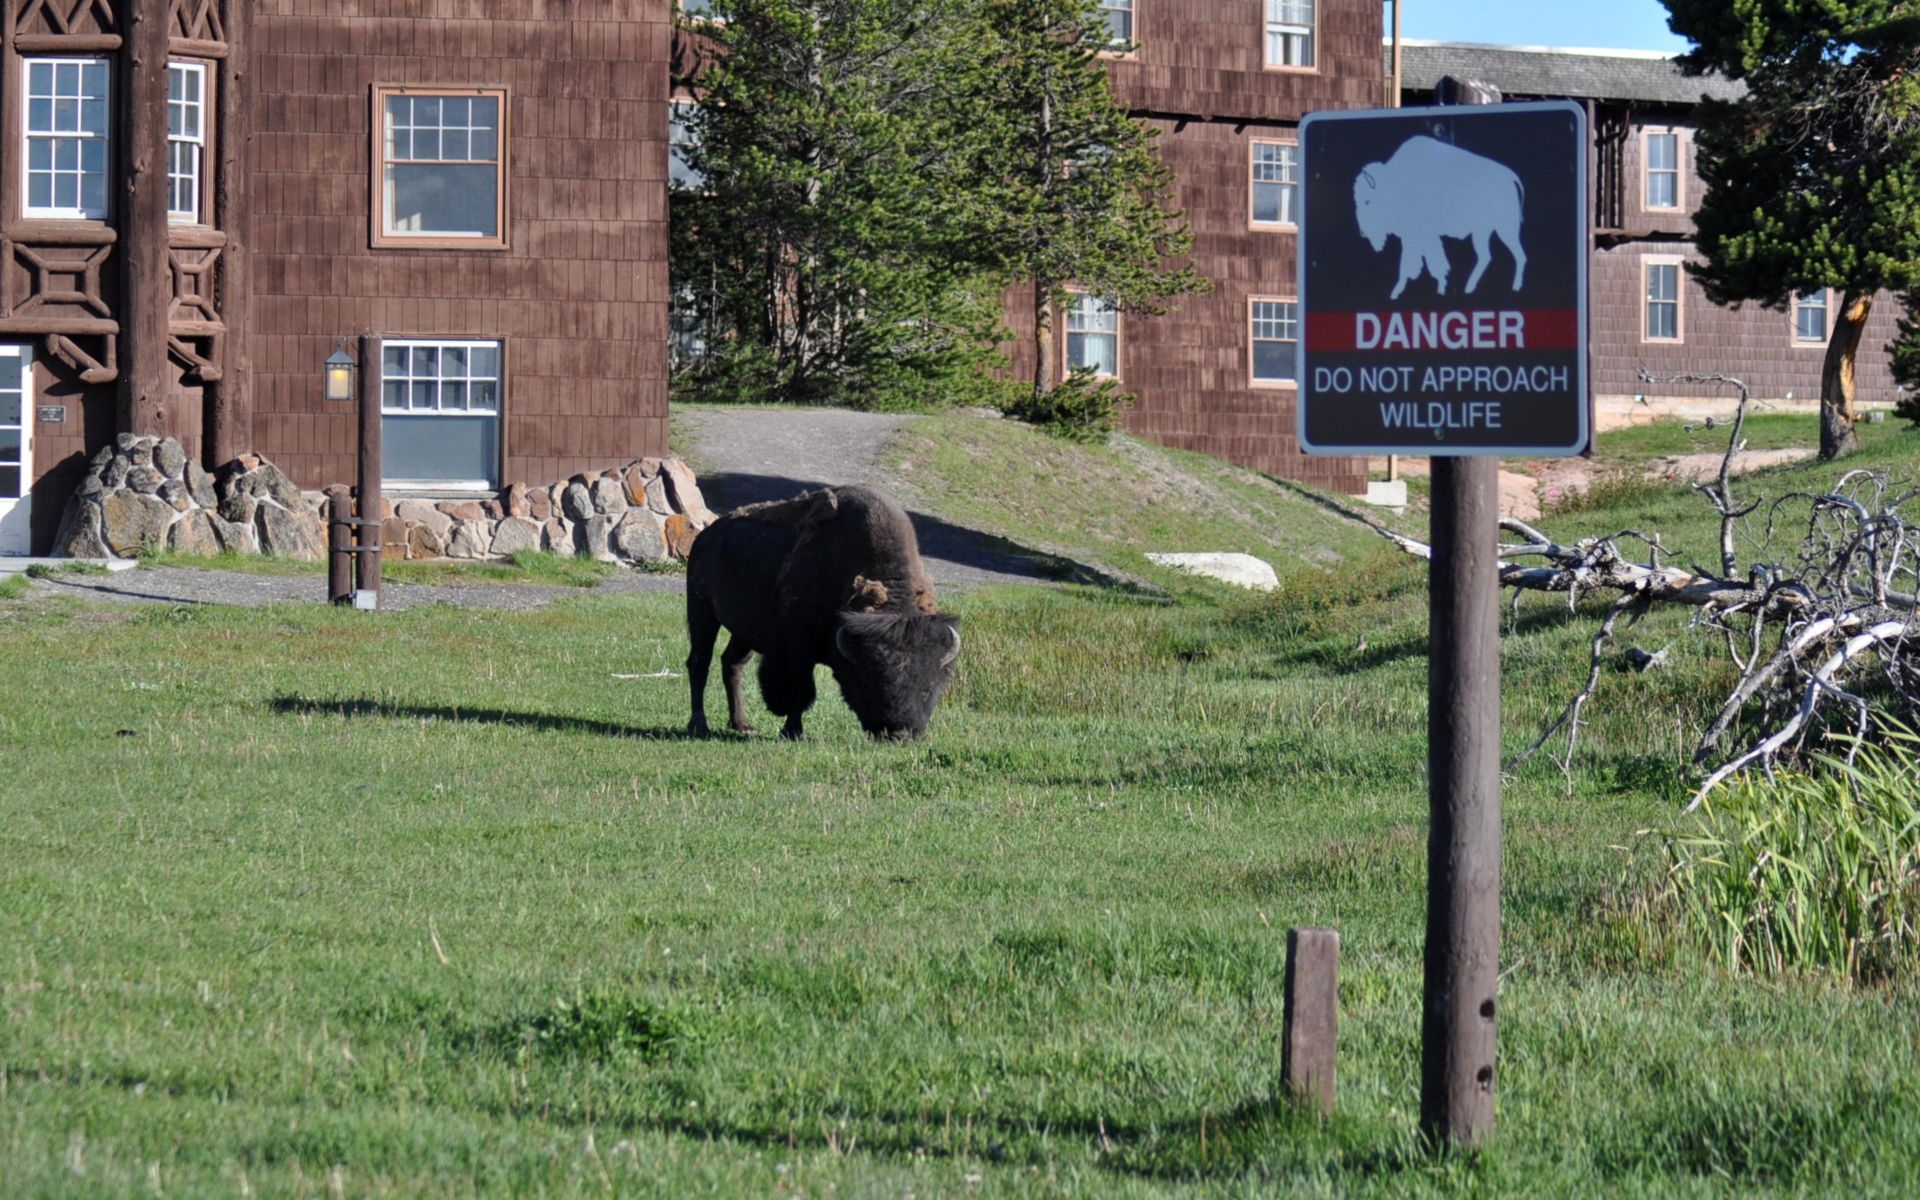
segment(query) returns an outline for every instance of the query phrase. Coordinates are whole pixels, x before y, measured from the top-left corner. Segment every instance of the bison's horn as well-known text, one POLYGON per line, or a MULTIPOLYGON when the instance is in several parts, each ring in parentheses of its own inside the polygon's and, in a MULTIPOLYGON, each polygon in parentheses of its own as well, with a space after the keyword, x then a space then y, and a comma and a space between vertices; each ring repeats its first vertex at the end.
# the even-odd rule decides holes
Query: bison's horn
POLYGON ((847 631, 847 624, 841 623, 835 633, 835 647, 842 657, 852 662, 853 656, 844 645, 844 636, 847 631))
POLYGON ((961 638, 956 628, 949 626, 948 631, 952 641, 951 647, 941 660, 940 665, 943 669, 951 666, 958 658, 961 648, 961 638))

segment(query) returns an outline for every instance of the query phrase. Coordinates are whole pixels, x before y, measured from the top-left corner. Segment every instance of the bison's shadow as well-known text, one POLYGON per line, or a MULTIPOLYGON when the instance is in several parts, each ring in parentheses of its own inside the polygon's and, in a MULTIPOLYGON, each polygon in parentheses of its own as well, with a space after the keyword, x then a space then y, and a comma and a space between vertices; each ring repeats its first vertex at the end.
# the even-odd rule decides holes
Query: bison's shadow
MULTIPOLYGON (((909 510, 922 556, 937 585, 1003 582, 1038 583, 1082 583, 1106 586, 1124 586, 1101 569, 943 520, 922 512, 909 510)), ((702 493, 716 512, 744 505, 787 498, 830 485, 827 481, 799 479, 785 476, 720 471, 701 478, 702 493)))
MULTIPOLYGON (((552 732, 580 732, 598 736, 663 741, 702 741, 682 727, 648 728, 588 718, 478 707, 404 704, 365 698, 324 699, 287 695, 274 698, 269 704, 274 713, 312 716, 333 715, 350 718, 369 717, 447 721, 451 723, 485 723, 552 732)), ((740 736, 715 732, 714 737, 740 736)))

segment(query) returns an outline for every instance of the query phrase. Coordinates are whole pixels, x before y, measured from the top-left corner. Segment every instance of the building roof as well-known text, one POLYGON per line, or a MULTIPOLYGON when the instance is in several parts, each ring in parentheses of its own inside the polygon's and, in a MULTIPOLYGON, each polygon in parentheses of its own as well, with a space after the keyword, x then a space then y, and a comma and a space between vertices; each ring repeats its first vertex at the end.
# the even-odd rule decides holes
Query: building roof
POLYGON ((1492 84, 1508 96, 1617 100, 1672 104, 1694 104, 1704 96, 1719 99, 1736 99, 1745 93, 1745 85, 1716 75, 1688 77, 1672 57, 1654 52, 1557 48, 1408 40, 1402 39, 1402 90, 1431 92, 1445 75, 1492 84))

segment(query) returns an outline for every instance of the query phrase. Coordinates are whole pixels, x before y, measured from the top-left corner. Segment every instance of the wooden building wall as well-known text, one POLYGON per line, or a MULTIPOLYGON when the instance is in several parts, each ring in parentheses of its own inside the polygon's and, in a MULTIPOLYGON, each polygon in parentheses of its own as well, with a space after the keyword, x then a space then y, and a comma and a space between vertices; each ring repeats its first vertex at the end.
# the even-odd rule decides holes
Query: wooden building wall
MULTIPOLYGON (((1381 62, 1381 7, 1372 0, 1320 0, 1315 70, 1264 68, 1264 0, 1136 0, 1136 49, 1110 62, 1116 96, 1159 133, 1158 150, 1176 177, 1175 203, 1184 209, 1195 236, 1192 262, 1215 285, 1212 293, 1183 299, 1168 315, 1121 318, 1119 384, 1137 398, 1124 420, 1127 430, 1163 444, 1209 453, 1258 470, 1349 492, 1366 491, 1365 460, 1300 454, 1293 387, 1251 384, 1250 299, 1296 299, 1296 234, 1290 230, 1256 229, 1250 226, 1251 148, 1253 141, 1296 141, 1299 118, 1316 109, 1376 107, 1385 103, 1388 86, 1381 62)), ((1014 376, 1030 379, 1034 354, 1030 293, 1007 298, 1014 376)), ((1064 346, 1064 326, 1056 319, 1056 345, 1064 346)))
POLYGON ((255 29, 256 133, 250 179, 255 244, 254 445, 309 489, 353 477, 353 413, 320 397, 320 365, 343 336, 499 338, 505 349, 502 482, 551 482, 586 468, 664 452, 666 445, 666 115, 672 0, 518 0, 510 6, 443 0, 262 0, 255 29), (372 87, 377 84, 505 87, 509 118, 507 247, 499 250, 370 248, 372 87))

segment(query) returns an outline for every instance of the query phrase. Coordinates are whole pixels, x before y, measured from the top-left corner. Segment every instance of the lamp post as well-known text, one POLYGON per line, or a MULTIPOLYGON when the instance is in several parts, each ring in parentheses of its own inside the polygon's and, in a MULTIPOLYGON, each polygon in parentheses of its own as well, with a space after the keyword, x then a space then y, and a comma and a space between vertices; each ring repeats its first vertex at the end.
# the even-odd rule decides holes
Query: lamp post
POLYGON ((357 516, 352 512, 347 489, 340 484, 329 488, 329 598, 335 603, 352 602, 356 608, 377 609, 381 577, 382 522, 381 501, 379 360, 383 341, 375 335, 360 336, 358 361, 347 352, 345 338, 324 363, 324 396, 330 402, 358 400, 357 443, 357 516))

